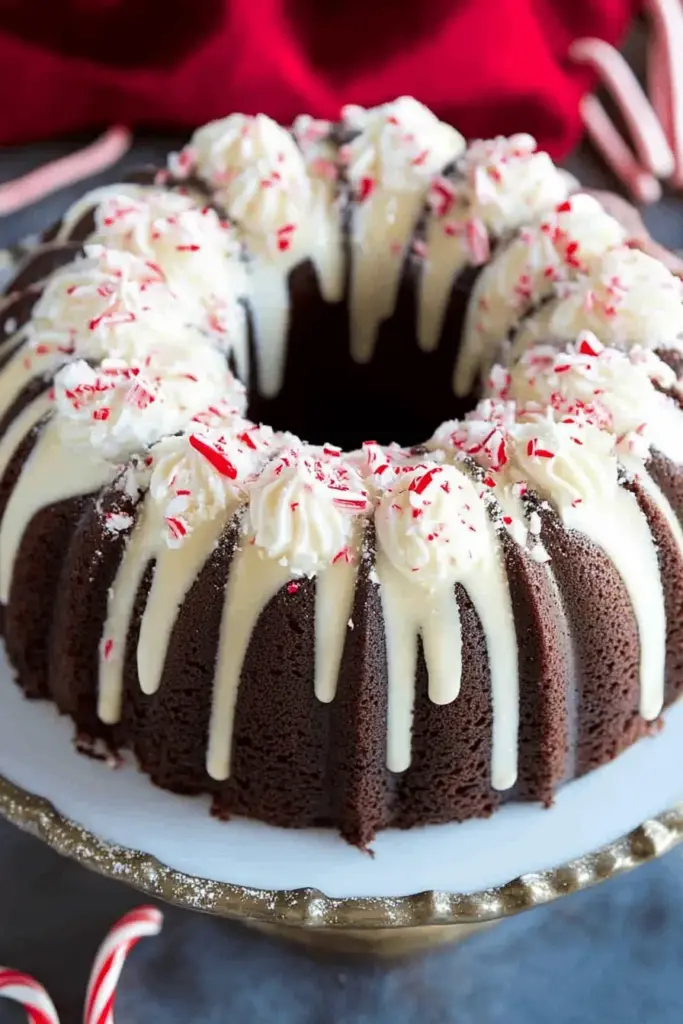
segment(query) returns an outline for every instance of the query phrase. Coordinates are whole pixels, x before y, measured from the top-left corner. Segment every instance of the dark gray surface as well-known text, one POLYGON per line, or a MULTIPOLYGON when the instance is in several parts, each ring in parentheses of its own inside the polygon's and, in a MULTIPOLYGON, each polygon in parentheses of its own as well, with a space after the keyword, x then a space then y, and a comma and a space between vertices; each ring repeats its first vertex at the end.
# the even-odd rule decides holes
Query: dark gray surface
MULTIPOLYGON (((681 1024, 683 1009, 683 858, 676 850, 661 861, 644 867, 631 875, 508 921, 459 945, 397 963, 335 957, 315 958, 300 950, 230 923, 167 907, 164 933, 137 946, 122 976, 116 1018, 122 1024, 402 1024, 681 1024)), ((102 880, 0 822, 0 961, 32 972, 50 988, 65 1024, 76 1024, 89 966, 99 940, 115 918, 140 900, 138 896, 118 883, 102 880)), ((12 1007, 0 1004, 0 1024, 23 1019, 12 1007)))
MULTIPOLYGON (((143 942, 134 952, 123 975, 116 1015, 117 1024, 416 1024, 640 1024, 680 1024, 683 1019, 683 852, 675 851, 661 861, 588 892, 506 922, 458 946, 397 963, 334 957, 314 960, 307 953, 226 922, 167 907, 163 936, 143 942)), ((99 941, 116 918, 142 900, 134 891, 86 872, 0 821, 0 962, 31 972, 49 987, 65 1024, 77 1024, 88 971, 99 941)), ((50 224, 67 203, 68 192, 39 203, 27 213, 0 221, 0 246, 50 224)), ((683 203, 670 198, 646 215, 652 230, 670 247, 683 247, 683 203)), ((0 180, 8 178, 69 147, 56 144, 0 153, 0 180)), ((584 153, 570 164, 590 184, 605 185, 605 177, 584 153)), ((138 164, 174 144, 169 139, 162 144, 138 146, 128 165, 138 164)), ((20 1010, 0 1000, 0 1024, 24 1021, 20 1010)), ((120 171, 104 176, 115 181, 120 171)))

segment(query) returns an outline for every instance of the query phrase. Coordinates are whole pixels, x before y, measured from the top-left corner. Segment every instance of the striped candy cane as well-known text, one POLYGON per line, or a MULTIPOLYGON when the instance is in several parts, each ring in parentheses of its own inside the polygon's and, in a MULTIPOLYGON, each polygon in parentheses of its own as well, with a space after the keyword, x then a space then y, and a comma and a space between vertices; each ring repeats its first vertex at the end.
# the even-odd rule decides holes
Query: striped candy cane
MULTIPOLYGON (((158 934, 162 928, 163 916, 157 908, 150 906, 143 906, 128 913, 112 928, 99 950, 92 969, 87 990, 84 1014, 84 1024, 115 1024, 113 1015, 117 984, 129 952, 141 938, 158 934)), ((48 1018, 36 1018, 36 1024, 48 1024, 48 1018)))
POLYGON ((658 179, 666 179, 676 188, 683 188, 683 63, 680 58, 683 47, 683 6, 680 0, 644 0, 645 12, 649 15, 650 27, 647 43, 647 95, 623 56, 607 42, 594 38, 576 40, 569 49, 571 58, 592 68, 618 108, 629 133, 631 142, 624 138, 599 99, 592 95, 583 97, 579 109, 586 129, 594 145, 614 172, 629 189, 638 201, 646 203, 657 201, 661 196, 661 186, 658 179))
POLYGON ((50 162, 14 180, 0 185, 0 215, 7 215, 23 208, 60 189, 76 183, 88 177, 106 170, 124 156, 131 146, 132 139, 130 131, 126 127, 114 126, 85 148, 50 162))
POLYGON ((21 1004, 26 1011, 29 1024, 59 1024, 59 1019, 53 1003, 44 988, 30 976, 10 968, 0 967, 0 996, 4 997, 21 1004))

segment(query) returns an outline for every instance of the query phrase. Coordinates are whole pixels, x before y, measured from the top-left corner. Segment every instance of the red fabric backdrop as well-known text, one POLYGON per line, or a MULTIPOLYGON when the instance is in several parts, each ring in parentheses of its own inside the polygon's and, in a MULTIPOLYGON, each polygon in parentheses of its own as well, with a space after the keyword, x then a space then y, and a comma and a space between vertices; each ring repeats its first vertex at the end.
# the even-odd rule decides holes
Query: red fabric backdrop
POLYGON ((404 93, 413 94, 470 137, 530 129, 556 157, 571 148, 580 132, 576 101, 593 84, 586 69, 572 67, 566 56, 571 40, 591 34, 618 44, 639 4, 634 0, 258 0, 0 0, 0 143, 13 143, 116 123, 187 128, 237 109, 250 114, 262 110, 286 123, 302 111, 333 119, 344 101, 372 106, 404 93))

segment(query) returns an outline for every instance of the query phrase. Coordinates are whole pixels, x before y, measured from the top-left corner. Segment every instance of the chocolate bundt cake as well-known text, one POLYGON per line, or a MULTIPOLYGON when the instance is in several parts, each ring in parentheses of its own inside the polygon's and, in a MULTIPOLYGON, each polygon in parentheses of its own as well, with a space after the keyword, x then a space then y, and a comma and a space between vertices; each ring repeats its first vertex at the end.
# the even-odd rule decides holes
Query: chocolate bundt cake
POLYGON ((79 744, 90 751, 129 748, 155 784, 182 793, 209 793, 218 815, 239 814, 290 827, 329 826, 363 846, 381 829, 488 816, 509 799, 550 802, 558 786, 610 760, 647 732, 683 688, 683 390, 683 284, 648 248, 648 239, 598 197, 578 192, 527 134, 470 144, 414 100, 403 98, 377 109, 345 108, 337 125, 301 116, 288 131, 264 116, 234 115, 201 128, 166 167, 90 193, 71 208, 19 269, 0 310, 0 582, 4 640, 18 683, 29 697, 47 698, 73 719, 79 744))

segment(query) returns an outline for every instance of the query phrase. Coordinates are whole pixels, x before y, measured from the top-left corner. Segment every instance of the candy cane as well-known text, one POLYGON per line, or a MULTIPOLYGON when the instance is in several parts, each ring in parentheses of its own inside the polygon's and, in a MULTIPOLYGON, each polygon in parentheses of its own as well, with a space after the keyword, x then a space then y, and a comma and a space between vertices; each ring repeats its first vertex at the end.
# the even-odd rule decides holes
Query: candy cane
MULTIPOLYGON (((143 906, 128 913, 112 928, 99 950, 92 968, 87 990, 84 1014, 84 1024, 115 1024, 113 1015, 117 984, 129 952, 141 938, 158 934, 162 928, 163 916, 157 908, 150 906, 143 906)), ((37 1019, 35 1024, 43 1024, 42 1019, 37 1019)))
POLYGON ((661 198, 662 189, 657 179, 639 165, 633 153, 619 132, 599 99, 593 95, 585 95, 580 102, 580 111, 586 129, 594 145, 617 176, 631 191, 638 202, 645 203, 657 202, 661 198))
POLYGON ((109 129, 91 144, 78 151, 50 162, 14 180, 0 185, 0 215, 6 215, 19 210, 53 192, 105 170, 117 162, 130 148, 132 140, 131 132, 126 127, 116 126, 109 129))
POLYGON ((683 11, 679 0, 648 0, 646 5, 653 23, 653 30, 648 57, 648 76, 651 96, 654 107, 662 123, 673 151, 676 165, 671 182, 676 187, 683 186, 683 68, 680 60, 683 44, 683 11))
POLYGON ((53 1003, 44 988, 30 976, 10 968, 0 967, 0 996, 7 998, 23 1005, 28 1017, 29 1024, 59 1024, 59 1018, 53 1003))
POLYGON ((659 178, 668 178, 673 172, 676 163, 661 123, 632 70, 621 53, 603 40, 589 38, 576 41, 570 48, 570 55, 575 61, 590 65, 598 75, 604 87, 608 90, 619 109, 629 129, 635 150, 644 170, 659 178))
POLYGON ((605 41, 597 39, 578 39, 570 47, 570 56, 576 61, 590 65, 619 108, 633 141, 633 151, 620 134, 596 96, 583 97, 580 110, 587 132, 609 166, 640 202, 655 202, 662 194, 656 178, 665 178, 675 187, 683 187, 683 62, 679 59, 683 48, 683 7, 680 0, 644 0, 652 29, 647 44, 647 72, 648 98, 623 56, 605 41))

